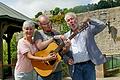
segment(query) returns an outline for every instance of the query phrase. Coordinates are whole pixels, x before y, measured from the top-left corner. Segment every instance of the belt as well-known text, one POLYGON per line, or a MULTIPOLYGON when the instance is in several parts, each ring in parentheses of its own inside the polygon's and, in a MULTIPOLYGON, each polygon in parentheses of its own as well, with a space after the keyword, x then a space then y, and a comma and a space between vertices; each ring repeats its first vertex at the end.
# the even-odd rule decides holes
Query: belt
POLYGON ((78 63, 74 64, 77 65, 82 64, 80 65, 85 64, 92 62, 93 61, 89 60, 87 61, 78 63))

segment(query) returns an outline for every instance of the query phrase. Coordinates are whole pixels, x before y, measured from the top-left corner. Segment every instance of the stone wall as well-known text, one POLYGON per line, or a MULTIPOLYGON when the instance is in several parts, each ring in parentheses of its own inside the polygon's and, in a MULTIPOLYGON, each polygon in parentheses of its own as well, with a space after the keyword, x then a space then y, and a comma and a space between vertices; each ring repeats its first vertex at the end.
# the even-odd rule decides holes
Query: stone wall
MULTIPOLYGON (((106 28, 101 32, 95 36, 96 40, 95 38, 97 44, 99 48, 102 52, 102 53, 107 55, 118 54, 120 53, 120 7, 116 7, 114 8, 104 9, 92 11, 84 13, 78 14, 77 14, 79 22, 81 23, 82 19, 86 16, 90 16, 90 17, 99 19, 103 21, 107 24, 108 24, 108 20, 110 22, 110 26, 112 26, 117 30, 117 34, 116 41, 113 40, 112 35, 115 35, 113 34, 112 33, 116 33, 112 30, 114 32, 110 33, 110 35, 108 31, 109 31, 108 26, 106 26, 106 28)), ((97 78, 101 78, 104 77, 104 65, 98 65, 100 66, 96 66, 96 74, 97 78)))
POLYGON ((114 54, 118 54, 120 51, 120 7, 117 7, 113 8, 105 9, 97 10, 93 11, 79 14, 77 14, 78 16, 79 22, 83 20, 82 19, 85 17, 83 16, 88 16, 86 15, 93 17, 91 18, 96 18, 101 20, 105 22, 106 24, 109 20, 110 24, 110 26, 114 26, 117 30, 117 34, 116 43, 114 41, 112 37, 111 38, 111 33, 109 34, 108 30, 109 32, 109 30, 107 26, 106 27, 103 31, 98 34, 97 34, 95 38, 96 38, 96 42, 98 46, 104 55, 105 54, 109 54, 107 55, 114 54))

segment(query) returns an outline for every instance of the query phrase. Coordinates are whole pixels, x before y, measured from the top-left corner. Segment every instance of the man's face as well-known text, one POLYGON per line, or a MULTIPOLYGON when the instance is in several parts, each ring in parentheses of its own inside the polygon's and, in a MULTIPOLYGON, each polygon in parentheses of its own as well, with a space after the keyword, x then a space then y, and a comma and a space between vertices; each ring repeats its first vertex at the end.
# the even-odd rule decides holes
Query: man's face
POLYGON ((66 19, 67 25, 70 26, 71 29, 74 30, 77 28, 77 19, 72 16, 68 16, 66 19))
POLYGON ((44 17, 43 17, 39 20, 40 24, 40 25, 45 32, 51 32, 52 28, 51 23, 48 18, 44 17))

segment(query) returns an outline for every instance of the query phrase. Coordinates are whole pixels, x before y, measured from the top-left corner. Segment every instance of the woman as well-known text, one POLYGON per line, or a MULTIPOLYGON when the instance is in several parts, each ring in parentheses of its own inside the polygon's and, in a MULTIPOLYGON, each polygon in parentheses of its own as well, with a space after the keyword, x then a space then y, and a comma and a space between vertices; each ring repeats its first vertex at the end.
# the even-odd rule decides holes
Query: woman
POLYGON ((35 26, 33 22, 31 21, 25 21, 23 24, 22 31, 23 29, 23 38, 22 38, 18 41, 17 50, 17 54, 18 52, 17 57, 17 62, 15 68, 15 80, 36 80, 37 76, 31 63, 31 60, 48 61, 47 60, 55 59, 56 57, 56 55, 52 54, 54 55, 49 55, 46 57, 38 57, 34 56, 34 53, 38 51, 36 47, 32 38, 34 32, 35 26))

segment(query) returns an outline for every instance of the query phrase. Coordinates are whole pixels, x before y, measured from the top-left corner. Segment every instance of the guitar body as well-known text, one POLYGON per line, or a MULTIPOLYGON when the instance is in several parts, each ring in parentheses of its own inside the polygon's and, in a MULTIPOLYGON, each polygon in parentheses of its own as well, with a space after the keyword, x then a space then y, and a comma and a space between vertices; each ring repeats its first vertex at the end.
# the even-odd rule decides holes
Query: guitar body
MULTIPOLYGON (((59 53, 55 53, 57 54, 57 59, 56 60, 48 61, 44 62, 46 61, 34 61, 33 59, 32 64, 37 73, 41 76, 45 77, 50 75, 56 68, 58 64, 61 60, 61 55, 60 57, 59 53)), ((49 55, 50 52, 55 50, 58 46, 56 43, 53 42, 49 44, 47 48, 41 51, 37 51, 39 52, 35 53, 35 56, 41 57, 45 57, 49 55)))
MULTIPOLYGON (((32 64, 37 73, 41 76, 45 77, 50 75, 56 68, 58 64, 61 60, 61 56, 59 55, 60 54, 55 52, 57 48, 58 49, 62 49, 64 46, 64 44, 60 44, 59 46, 55 43, 53 42, 49 44, 47 48, 41 51, 37 51, 39 52, 35 53, 35 56, 41 57, 45 57, 49 55, 51 51, 52 52, 53 51, 56 55, 57 53, 57 59, 56 60, 48 61, 34 61, 33 59, 32 64)), ((89 26, 85 26, 85 28, 83 24, 80 29, 76 32, 70 35, 70 36, 71 37, 67 38, 71 40, 73 38, 80 32, 87 28, 89 26)), ((84 23, 87 24, 87 23, 88 22, 84 23)), ((57 51, 59 52, 59 50, 57 51)))

